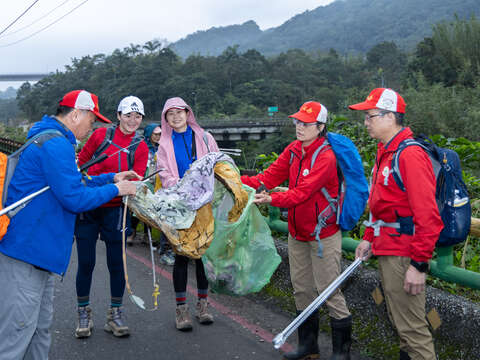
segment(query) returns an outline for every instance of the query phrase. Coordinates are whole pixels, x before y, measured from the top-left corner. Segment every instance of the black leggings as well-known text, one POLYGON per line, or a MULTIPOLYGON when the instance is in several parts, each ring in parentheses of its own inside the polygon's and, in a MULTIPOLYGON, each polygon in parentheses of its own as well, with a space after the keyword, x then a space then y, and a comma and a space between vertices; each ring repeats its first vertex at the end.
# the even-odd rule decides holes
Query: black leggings
MULTIPOLYGON (((176 293, 186 292, 188 275, 188 263, 189 259, 190 258, 176 254, 175 261, 173 271, 173 279, 174 289, 176 293)), ((197 289, 201 289, 203 290, 208 289, 208 281, 206 277, 203 263, 201 259, 195 259, 196 271, 197 289)))
MULTIPOLYGON (((105 243, 106 247, 107 264, 110 275, 110 286, 112 299, 116 299, 116 302, 121 302, 124 293, 125 283, 122 255, 122 230, 121 232, 123 207, 105 207, 86 212, 78 215, 76 221, 75 234, 76 238, 78 261, 78 267, 76 281, 77 297, 88 302, 91 286, 93 273, 96 261, 96 245, 99 234, 101 238, 105 243)), ((129 220, 127 216, 127 229, 129 226, 129 220)))

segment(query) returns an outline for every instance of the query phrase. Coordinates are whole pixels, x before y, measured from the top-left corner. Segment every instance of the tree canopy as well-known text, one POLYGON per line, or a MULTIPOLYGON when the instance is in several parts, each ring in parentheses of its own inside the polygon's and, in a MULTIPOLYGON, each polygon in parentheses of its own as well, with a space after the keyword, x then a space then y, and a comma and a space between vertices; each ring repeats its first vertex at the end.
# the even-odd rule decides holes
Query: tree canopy
POLYGON ((170 97, 179 96, 192 106, 198 118, 266 118, 268 106, 278 106, 279 112, 276 116, 283 117, 296 111, 303 102, 314 99, 323 103, 331 113, 361 120, 361 115, 348 110, 347 105, 363 100, 372 88, 384 86, 393 88, 403 95, 407 103, 407 123, 416 131, 428 134, 440 133, 448 137, 462 136, 474 140, 480 140, 480 130, 477 125, 480 119, 479 89, 480 77, 480 27, 477 18, 466 20, 457 18, 454 22, 436 24, 431 38, 426 38, 418 44, 413 54, 406 53, 393 42, 381 42, 370 49, 366 56, 345 56, 332 49, 327 52, 308 52, 298 49, 292 49, 272 57, 267 57, 253 49, 242 52, 238 46, 229 47, 219 56, 192 55, 183 60, 169 48, 163 48, 155 42, 148 42, 143 46, 132 44, 122 50, 118 49, 109 55, 98 54, 75 59, 61 72, 50 75, 33 85, 26 83, 18 90, 17 101, 23 115, 31 122, 38 120, 42 114, 53 113, 61 96, 70 90, 83 88, 98 94, 102 112, 114 119, 118 102, 126 95, 136 95, 144 101, 148 120, 159 121, 164 102, 170 97))

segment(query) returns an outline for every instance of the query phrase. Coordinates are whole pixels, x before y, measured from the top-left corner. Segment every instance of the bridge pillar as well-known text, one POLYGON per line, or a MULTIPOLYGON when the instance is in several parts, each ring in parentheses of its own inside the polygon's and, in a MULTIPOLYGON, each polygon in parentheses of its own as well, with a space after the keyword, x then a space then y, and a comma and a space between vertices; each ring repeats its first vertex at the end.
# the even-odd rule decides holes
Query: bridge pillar
POLYGON ((223 131, 222 136, 223 141, 229 141, 230 135, 228 131, 223 131))
POLYGON ((260 134, 260 140, 262 140, 266 139, 266 130, 262 130, 260 134))

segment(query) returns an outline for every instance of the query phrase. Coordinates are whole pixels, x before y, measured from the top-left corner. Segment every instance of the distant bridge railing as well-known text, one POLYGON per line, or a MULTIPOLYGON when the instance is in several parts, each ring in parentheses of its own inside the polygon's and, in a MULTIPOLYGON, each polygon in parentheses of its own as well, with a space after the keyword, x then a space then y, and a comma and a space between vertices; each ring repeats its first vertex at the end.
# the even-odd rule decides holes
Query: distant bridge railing
POLYGON ((22 146, 23 144, 24 143, 20 142, 6 138, 4 138, 0 137, 0 151, 6 153, 6 154, 10 154, 14 152, 22 146))
POLYGON ((234 119, 224 118, 222 119, 199 119, 198 122, 202 127, 214 128, 233 127, 231 126, 240 127, 245 127, 276 126, 281 127, 292 124, 291 120, 287 118, 264 118, 242 119, 234 119))

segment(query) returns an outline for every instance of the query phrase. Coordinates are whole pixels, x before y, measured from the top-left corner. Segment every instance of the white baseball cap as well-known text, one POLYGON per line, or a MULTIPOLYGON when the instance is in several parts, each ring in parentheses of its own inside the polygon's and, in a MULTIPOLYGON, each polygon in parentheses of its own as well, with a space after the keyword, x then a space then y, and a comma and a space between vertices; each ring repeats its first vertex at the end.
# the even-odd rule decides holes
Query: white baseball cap
POLYGON ((134 96, 128 96, 124 98, 123 98, 119 104, 117 111, 123 114, 127 114, 131 112, 136 112, 141 114, 141 115, 145 116, 143 103, 138 97, 134 96))

